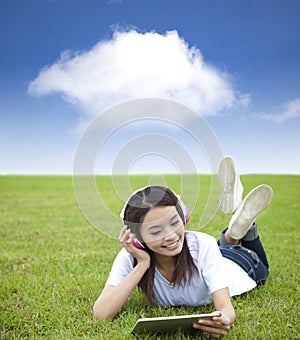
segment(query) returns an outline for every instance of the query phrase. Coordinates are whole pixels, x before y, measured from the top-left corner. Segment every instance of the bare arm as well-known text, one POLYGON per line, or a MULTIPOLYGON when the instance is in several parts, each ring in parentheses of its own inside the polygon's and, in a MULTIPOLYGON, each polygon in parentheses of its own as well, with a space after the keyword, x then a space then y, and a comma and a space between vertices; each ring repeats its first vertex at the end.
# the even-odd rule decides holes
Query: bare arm
POLYGON ((219 317, 215 317, 211 320, 201 319, 198 323, 194 325, 195 328, 200 329, 210 334, 213 338, 218 338, 222 335, 227 334, 230 329, 231 324, 235 322, 235 312, 233 307, 231 301, 228 288, 224 288, 217 291, 212 294, 213 301, 216 309, 219 313, 219 317))
POLYGON ((133 246, 132 241, 135 235, 130 233, 125 226, 122 230, 119 237, 120 241, 129 253, 133 255, 137 260, 137 264, 129 274, 123 280, 120 284, 116 286, 106 285, 103 290, 93 307, 93 311, 95 318, 104 320, 112 317, 116 315, 120 310, 126 302, 134 289, 136 287, 146 271, 147 271, 150 265, 150 256, 146 251, 137 249, 133 246))
POLYGON ((147 263, 138 263, 134 268, 130 274, 117 286, 111 286, 109 285, 105 286, 101 294, 95 303, 93 308, 94 316, 98 319, 107 319, 116 315, 120 310, 126 302, 134 289, 148 268, 147 263))
POLYGON ((223 316, 228 318, 229 324, 231 325, 235 320, 235 311, 232 305, 228 287, 217 291, 212 294, 214 304, 217 311, 221 311, 223 316))

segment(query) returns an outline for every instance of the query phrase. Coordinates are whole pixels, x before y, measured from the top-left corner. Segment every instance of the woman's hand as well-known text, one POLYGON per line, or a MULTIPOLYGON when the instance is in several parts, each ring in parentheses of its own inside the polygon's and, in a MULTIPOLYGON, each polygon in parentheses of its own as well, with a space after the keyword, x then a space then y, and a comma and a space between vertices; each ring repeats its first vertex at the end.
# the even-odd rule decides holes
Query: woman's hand
POLYGON ((125 225, 121 231, 119 236, 119 240, 129 253, 136 258, 138 263, 118 285, 114 286, 110 285, 106 285, 94 305, 93 310, 95 318, 104 320, 112 317, 116 315, 127 301, 132 292, 138 284, 150 266, 150 256, 147 251, 136 248, 132 243, 135 237, 125 225))
POLYGON ((135 257, 138 263, 144 262, 145 263, 149 263, 150 266, 150 255, 145 251, 141 249, 139 249, 133 245, 133 242, 136 237, 136 235, 125 225, 121 230, 120 234, 119 235, 119 240, 120 242, 124 247, 127 251, 129 253, 134 257, 135 257))
POLYGON ((225 315, 224 314, 223 316, 221 311, 217 311, 219 314, 219 316, 214 317, 211 319, 200 319, 197 323, 193 325, 194 328, 199 329, 209 334, 211 337, 216 338, 220 338, 220 336, 225 335, 227 334, 230 329, 231 322, 229 317, 225 315))
POLYGON ((219 316, 211 318, 211 320, 207 319, 202 319, 197 323, 193 325, 196 328, 208 333, 212 338, 218 338, 223 335, 227 334, 230 329, 231 324, 233 324, 235 320, 235 312, 231 302, 230 296, 228 288, 222 288, 212 293, 212 296, 215 307, 219 316))

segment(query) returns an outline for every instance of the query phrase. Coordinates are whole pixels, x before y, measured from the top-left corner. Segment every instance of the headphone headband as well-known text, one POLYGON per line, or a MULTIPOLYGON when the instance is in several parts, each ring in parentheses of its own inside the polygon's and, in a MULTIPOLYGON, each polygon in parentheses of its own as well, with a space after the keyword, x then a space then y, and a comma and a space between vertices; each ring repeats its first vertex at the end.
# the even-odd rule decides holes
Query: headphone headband
MULTIPOLYGON (((188 222, 190 218, 189 210, 188 209, 181 199, 180 195, 176 194, 175 192, 170 189, 168 190, 171 190, 173 194, 177 197, 178 201, 178 203, 183 213, 185 221, 185 224, 188 223, 188 222)), ((137 193, 146 189, 147 188, 152 187, 150 186, 147 186, 140 188, 133 192, 129 197, 125 203, 120 213, 120 216, 123 221, 124 219, 125 210, 127 206, 130 199, 137 193)))
POLYGON ((148 187, 150 186, 144 186, 146 187, 142 187, 136 190, 129 196, 122 209, 120 213, 120 214, 121 219, 125 220, 124 219, 125 210, 127 206, 130 199, 137 193, 141 191, 142 191, 148 187))

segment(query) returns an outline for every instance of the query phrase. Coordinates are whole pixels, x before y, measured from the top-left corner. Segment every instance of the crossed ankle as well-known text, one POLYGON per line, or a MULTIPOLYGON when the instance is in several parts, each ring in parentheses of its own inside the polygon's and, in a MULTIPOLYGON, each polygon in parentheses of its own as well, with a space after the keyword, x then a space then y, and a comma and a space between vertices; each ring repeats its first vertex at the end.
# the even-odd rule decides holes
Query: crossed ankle
POLYGON ((227 229, 224 235, 226 241, 228 245, 236 245, 240 243, 240 240, 233 239, 229 234, 228 230, 227 229))

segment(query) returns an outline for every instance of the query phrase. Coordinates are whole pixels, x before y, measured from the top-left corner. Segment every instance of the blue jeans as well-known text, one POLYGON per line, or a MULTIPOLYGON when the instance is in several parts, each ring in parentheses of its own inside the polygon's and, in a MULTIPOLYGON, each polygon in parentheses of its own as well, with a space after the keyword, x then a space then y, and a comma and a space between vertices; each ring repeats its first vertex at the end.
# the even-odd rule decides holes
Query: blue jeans
MULTIPOLYGON (((224 234, 227 229, 228 228, 224 229, 220 238, 218 242, 220 251, 221 251, 223 257, 227 258, 239 265, 258 285, 265 284, 266 280, 268 276, 268 272, 269 266, 266 255, 258 235, 253 239, 247 235, 242 239, 238 245, 229 245, 225 239, 224 234)), ((249 234, 253 234, 254 227, 256 231, 256 225, 255 222, 252 228, 253 230, 250 230, 249 234)))

